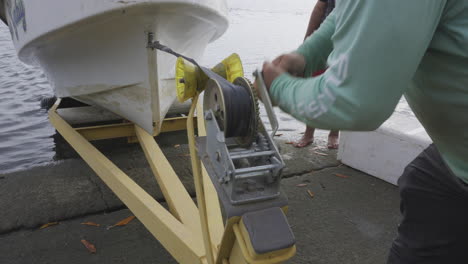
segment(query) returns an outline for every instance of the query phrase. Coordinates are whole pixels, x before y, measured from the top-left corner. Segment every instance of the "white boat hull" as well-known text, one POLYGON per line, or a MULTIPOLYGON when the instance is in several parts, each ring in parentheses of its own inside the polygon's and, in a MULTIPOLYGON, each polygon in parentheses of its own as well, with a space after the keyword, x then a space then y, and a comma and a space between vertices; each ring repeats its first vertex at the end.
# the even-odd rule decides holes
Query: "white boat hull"
POLYGON ((58 97, 72 97, 84 102, 107 109, 140 126, 149 132, 158 132, 162 121, 176 97, 174 74, 176 57, 146 48, 149 32, 154 33, 154 39, 170 47, 176 51, 196 59, 201 57, 207 44, 222 35, 227 27, 227 12, 224 0, 172 1, 148 1, 76 0, 72 1, 54 0, 6 0, 5 4, 6 16, 18 54, 20 59, 26 63, 39 65, 44 70, 58 97), (18 5, 23 5, 24 19, 18 13, 22 9, 18 5), (52 5, 56 7, 57 11, 51 12, 52 5))

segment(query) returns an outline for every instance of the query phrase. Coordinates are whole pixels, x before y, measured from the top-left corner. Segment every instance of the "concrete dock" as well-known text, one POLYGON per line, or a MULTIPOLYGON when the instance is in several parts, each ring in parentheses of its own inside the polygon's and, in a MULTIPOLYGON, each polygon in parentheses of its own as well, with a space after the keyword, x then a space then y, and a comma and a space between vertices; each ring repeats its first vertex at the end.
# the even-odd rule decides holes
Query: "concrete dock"
MULTIPOLYGON (((122 227, 106 228, 132 214, 75 153, 64 142, 57 151, 61 160, 51 165, 0 176, 0 209, 2 213, 0 220, 0 263, 176 263, 172 258, 141 224, 137 219, 122 227), (82 244, 82 238, 96 245, 97 252, 91 255, 82 244), (42 230, 38 227, 50 222, 60 223, 42 230), (100 224, 100 227, 81 225, 89 221, 100 224)), ((395 235, 399 217, 399 199, 397 187, 343 165, 336 158, 336 151, 326 150, 325 133, 320 131, 315 143, 305 149, 296 149, 290 145, 287 138, 276 137, 288 168, 284 171, 283 190, 289 198, 290 208, 288 218, 297 239, 298 254, 288 263, 385 263, 388 250, 395 235), (313 193, 313 197, 309 196, 308 190, 313 193)), ((116 164, 159 201, 164 202, 163 198, 139 145, 130 145, 123 141, 104 141, 98 143, 97 147, 112 159, 116 164)), ((186 141, 183 132, 158 137, 158 142, 172 164, 178 164, 175 168, 189 192, 194 196, 194 190, 186 141)))

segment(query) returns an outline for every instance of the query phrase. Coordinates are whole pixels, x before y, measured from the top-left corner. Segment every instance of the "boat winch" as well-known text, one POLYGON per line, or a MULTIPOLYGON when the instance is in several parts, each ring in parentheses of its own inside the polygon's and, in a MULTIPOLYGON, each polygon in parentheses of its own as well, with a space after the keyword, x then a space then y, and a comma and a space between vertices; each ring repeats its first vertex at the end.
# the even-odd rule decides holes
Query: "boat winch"
POLYGON ((206 130, 206 137, 197 137, 198 154, 218 192, 225 194, 220 197, 224 204, 237 205, 280 198, 280 188, 281 172, 284 167, 284 163, 273 139, 274 134, 269 134, 260 118, 257 90, 265 107, 275 134, 278 124, 260 74, 256 74, 257 89, 243 75, 242 64, 237 54, 232 55, 211 69, 201 66, 197 62, 174 51, 158 42, 153 42, 151 35, 148 47, 161 50, 178 57, 176 72, 177 93, 180 101, 185 101, 204 91, 203 104, 203 113, 206 130))
POLYGON ((222 80, 210 79, 207 84, 204 97, 204 114, 207 136, 208 140, 205 141, 205 154, 209 159, 203 158, 204 165, 213 169, 207 171, 213 181, 217 181, 229 198, 231 204, 239 204, 275 198, 279 196, 279 187, 281 174, 284 164, 277 148, 272 138, 267 132, 259 116, 259 109, 257 95, 251 83, 245 77, 239 77, 232 83, 222 80))

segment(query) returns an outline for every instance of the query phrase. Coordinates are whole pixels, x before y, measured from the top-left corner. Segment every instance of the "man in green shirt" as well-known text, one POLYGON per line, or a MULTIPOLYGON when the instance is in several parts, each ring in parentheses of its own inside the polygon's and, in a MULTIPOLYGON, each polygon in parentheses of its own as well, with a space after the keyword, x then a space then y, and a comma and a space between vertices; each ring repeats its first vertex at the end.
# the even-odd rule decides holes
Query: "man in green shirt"
POLYGON ((264 63, 263 73, 272 101, 282 109, 310 126, 325 129, 363 131, 376 130, 392 113, 403 94, 406 98, 413 111, 425 128, 434 143, 412 162, 408 165, 399 181, 403 219, 398 229, 398 236, 390 249, 389 263, 468 263, 468 0, 415 0, 411 1, 337 0, 335 9, 316 32, 293 53, 280 56, 271 63, 264 63), (310 78, 295 78, 300 75, 307 75, 326 66, 328 70, 321 76, 310 78))

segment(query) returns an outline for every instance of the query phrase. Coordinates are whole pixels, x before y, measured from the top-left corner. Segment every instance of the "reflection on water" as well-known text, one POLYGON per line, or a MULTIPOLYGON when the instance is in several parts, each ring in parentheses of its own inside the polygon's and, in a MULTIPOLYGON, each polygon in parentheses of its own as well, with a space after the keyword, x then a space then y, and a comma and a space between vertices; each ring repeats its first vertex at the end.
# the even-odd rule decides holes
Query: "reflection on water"
POLYGON ((31 166, 50 162, 54 155, 53 151, 54 145, 51 136, 56 132, 48 123, 45 110, 40 109, 40 103, 41 99, 52 95, 51 89, 43 73, 36 68, 23 64, 17 59, 10 36, 8 29, 4 24, 0 22, 0 141, 0 172, 6 172, 14 170, 24 169, 31 166))
MULTIPOLYGON (((45 164, 54 160, 55 146, 53 136, 56 132, 48 122, 45 110, 40 109, 40 102, 42 98, 52 96, 52 91, 44 75, 39 69, 22 64, 17 58, 13 47, 8 29, 4 24, 0 22, 0 173, 24 169, 37 165, 45 164)), ((272 59, 279 54, 293 50, 302 42, 308 21, 309 16, 315 1, 305 0, 228 0, 230 8, 230 27, 223 37, 208 47, 202 63, 208 66, 212 66, 233 52, 237 52, 242 57, 247 77, 250 77, 253 71, 265 60, 272 59)), ((281 127, 295 130, 293 134, 303 129, 303 125, 284 114, 280 113, 281 127)), ((398 107, 399 111, 408 111, 407 105, 403 103, 398 107)))

